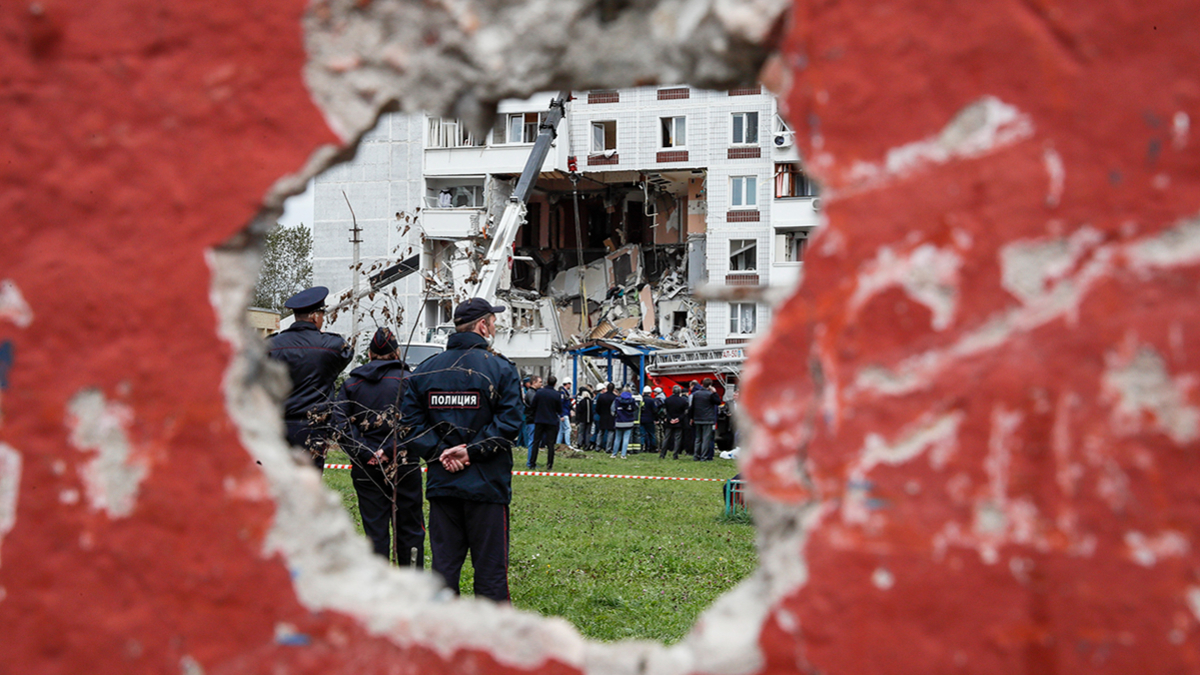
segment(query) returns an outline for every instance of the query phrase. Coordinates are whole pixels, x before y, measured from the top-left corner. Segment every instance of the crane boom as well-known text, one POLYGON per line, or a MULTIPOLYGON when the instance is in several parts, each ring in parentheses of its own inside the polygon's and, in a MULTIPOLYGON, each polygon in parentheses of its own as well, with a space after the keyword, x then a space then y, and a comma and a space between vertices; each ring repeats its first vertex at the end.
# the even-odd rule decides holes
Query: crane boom
POLYGON ((492 242, 476 276, 478 280, 466 297, 482 297, 491 301, 496 293, 501 266, 507 263, 516 235, 524 221, 528 201, 552 143, 556 139, 558 125, 565 114, 565 103, 570 99, 570 90, 564 90, 551 102, 549 113, 539 125, 539 131, 532 150, 498 225, 493 232, 492 242))

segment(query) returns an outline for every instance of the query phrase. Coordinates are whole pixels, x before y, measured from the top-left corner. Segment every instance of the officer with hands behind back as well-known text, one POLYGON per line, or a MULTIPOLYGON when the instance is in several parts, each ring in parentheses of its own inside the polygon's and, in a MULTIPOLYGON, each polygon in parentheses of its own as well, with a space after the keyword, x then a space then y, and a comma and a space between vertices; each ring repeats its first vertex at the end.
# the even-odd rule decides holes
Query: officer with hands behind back
POLYGON ((285 307, 294 310, 294 324, 268 338, 268 357, 282 362, 287 366, 292 384, 291 392, 283 405, 287 440, 290 445, 308 450, 316 467, 324 471, 325 445, 333 429, 330 402, 336 379, 353 357, 353 348, 338 334, 321 332, 325 315, 324 301, 329 291, 326 287, 316 286, 297 293, 285 302, 285 307))
POLYGON ((509 504, 511 500, 512 445, 523 423, 524 410, 518 373, 512 362, 489 349, 489 341, 495 334, 495 314, 506 310, 477 297, 458 305, 453 316, 457 332, 449 337, 445 351, 425 361, 407 380, 402 402, 402 425, 409 430, 403 446, 427 461, 426 495, 430 504, 429 533, 433 569, 443 577, 449 588, 458 594, 461 569, 469 550, 474 566, 474 595, 506 603, 509 599, 507 572, 509 504))
POLYGON ((387 559, 391 548, 390 527, 394 533, 396 560, 399 565, 422 567, 425 535, 420 464, 419 458, 401 449, 400 400, 408 370, 400 358, 398 340, 389 328, 380 326, 375 333, 368 348, 370 362, 353 370, 342 384, 335 407, 335 413, 342 436, 338 444, 352 460, 351 477, 358 501, 364 531, 372 542, 375 553, 387 559))

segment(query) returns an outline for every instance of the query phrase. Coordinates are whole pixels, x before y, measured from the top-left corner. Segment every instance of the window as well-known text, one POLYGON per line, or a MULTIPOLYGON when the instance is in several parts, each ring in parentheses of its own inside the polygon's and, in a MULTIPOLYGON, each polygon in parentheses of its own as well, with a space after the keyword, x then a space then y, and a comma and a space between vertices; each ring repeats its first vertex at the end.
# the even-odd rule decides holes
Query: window
POLYGON ((426 204, 429 208, 485 208, 484 187, 481 185, 442 185, 440 186, 431 186, 427 189, 426 204))
POLYGON ((680 148, 686 146, 686 117, 680 116, 676 117, 667 117, 661 118, 661 147, 666 148, 680 148))
POLYGON ((796 230, 792 231, 780 232, 776 234, 776 262, 802 262, 808 245, 808 230, 796 230))
POLYGON ((732 118, 732 144, 758 144, 758 112, 743 112, 741 113, 733 113, 732 118))
POLYGON ((616 149, 616 121, 598 121, 592 123, 591 153, 601 153, 616 149))
POLYGON ((448 303, 444 300, 428 300, 425 304, 425 322, 427 330, 436 328, 438 326, 451 323, 451 318, 448 303))
POLYGON ((672 313, 672 332, 687 328, 688 312, 686 311, 681 311, 677 310, 672 313))
POLYGON ((509 115, 508 136, 510 143, 534 143, 537 137, 540 123, 543 121, 544 113, 522 113, 509 115))
POLYGON ((525 307, 514 305, 512 308, 512 327, 516 330, 535 330, 543 327, 541 313, 536 307, 525 307))
POLYGON ((518 113, 502 114, 498 116, 492 132, 492 145, 532 143, 536 140, 539 130, 540 123, 545 120, 546 113, 518 113))
POLYGON ((730 303, 730 335, 737 335, 754 334, 756 329, 756 305, 753 303, 730 303))
POLYGON ((436 118, 430 117, 428 121, 428 148, 447 148, 481 146, 483 145, 482 139, 476 139, 459 120, 448 118, 436 118))
POLYGON ((736 209, 748 209, 757 207, 757 189, 755 176, 735 176, 731 178, 731 196, 730 207, 736 209))
POLYGON ((745 240, 730 240, 730 271, 753 271, 757 269, 757 241, 753 239, 745 240))
POLYGON ((817 185, 804 172, 800 165, 795 163, 782 163, 776 164, 775 181, 775 198, 810 197, 818 195, 817 185))

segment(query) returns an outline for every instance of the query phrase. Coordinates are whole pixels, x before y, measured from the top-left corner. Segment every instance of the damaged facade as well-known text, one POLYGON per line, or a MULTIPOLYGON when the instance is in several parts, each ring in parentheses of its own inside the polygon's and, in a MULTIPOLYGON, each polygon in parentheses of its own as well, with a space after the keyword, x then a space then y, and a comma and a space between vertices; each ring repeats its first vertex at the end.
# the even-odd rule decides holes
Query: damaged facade
MULTIPOLYGON (((699 285, 791 288, 798 278, 807 237, 818 224, 816 190, 801 168, 791 133, 779 118, 774 97, 758 87, 715 92, 674 86, 573 93, 555 143, 540 172, 508 265, 501 265, 495 300, 512 308, 500 317, 496 347, 524 370, 570 377, 566 352, 597 338, 660 349, 737 346, 751 341, 770 321, 771 306, 763 302, 700 301, 693 296, 699 285)), ((387 114, 363 142, 355 159, 318 177, 315 184, 314 282, 337 290, 352 286, 352 220, 361 227, 361 268, 364 276, 418 254, 421 271, 364 300, 360 310, 360 332, 394 320, 417 342, 439 342, 450 330, 450 311, 477 279, 480 261, 526 161, 552 93, 525 100, 503 102, 492 130, 480 137, 454 119, 387 114)), ((593 383, 610 375, 590 367, 577 376, 593 383)), ((336 316, 332 330, 350 333, 348 316, 336 316)))

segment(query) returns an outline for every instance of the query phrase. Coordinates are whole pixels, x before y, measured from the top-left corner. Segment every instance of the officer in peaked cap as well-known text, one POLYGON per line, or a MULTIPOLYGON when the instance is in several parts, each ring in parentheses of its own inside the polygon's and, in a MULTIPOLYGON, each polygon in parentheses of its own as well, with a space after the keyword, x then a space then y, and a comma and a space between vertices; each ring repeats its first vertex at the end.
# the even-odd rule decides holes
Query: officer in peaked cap
POLYGON ((423 362, 407 380, 402 400, 402 426, 409 431, 404 441, 405 450, 423 457, 428 465, 426 495, 430 506, 428 531, 434 570, 440 574, 453 592, 458 593, 461 569, 469 550, 474 568, 474 595, 504 602, 509 600, 507 569, 509 545, 508 522, 513 461, 511 447, 525 419, 520 380, 515 366, 506 358, 490 350, 489 341, 495 334, 495 314, 506 310, 477 297, 460 304, 453 313, 456 332, 448 338, 445 351, 423 362))
POLYGON ((283 406, 288 444, 308 450, 312 454, 314 465, 323 471, 326 439, 331 435, 333 421, 330 408, 330 401, 336 378, 352 359, 354 351, 340 335, 321 332, 325 316, 324 302, 329 290, 318 285, 295 294, 283 304, 294 311, 294 324, 268 339, 268 357, 286 364, 293 388, 283 406))

